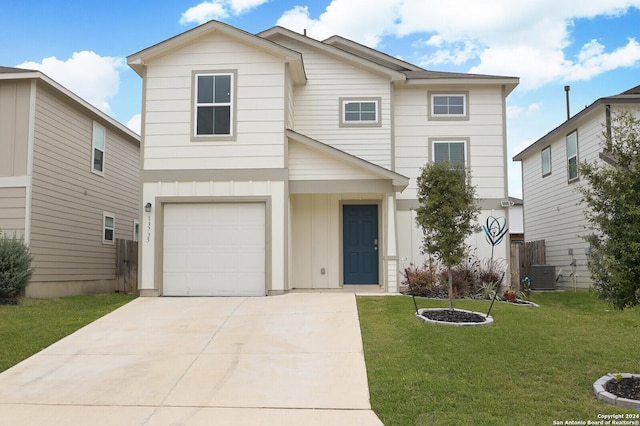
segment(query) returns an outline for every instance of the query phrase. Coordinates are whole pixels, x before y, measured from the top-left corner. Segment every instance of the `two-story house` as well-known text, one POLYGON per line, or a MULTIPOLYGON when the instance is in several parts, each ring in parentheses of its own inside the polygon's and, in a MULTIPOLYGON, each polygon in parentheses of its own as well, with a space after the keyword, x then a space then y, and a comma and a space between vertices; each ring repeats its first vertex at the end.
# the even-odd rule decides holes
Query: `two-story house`
POLYGON ((0 229, 6 237, 21 237, 31 248, 35 270, 25 294, 30 297, 54 297, 86 293, 115 291, 116 286, 116 238, 132 240, 137 238, 141 207, 139 193, 139 163, 140 137, 136 134, 41 72, 0 66, 0 229))
MULTIPOLYGON (((481 222, 489 215, 506 216, 507 188, 506 125, 505 98, 518 84, 517 78, 429 71, 338 36, 319 41, 277 26, 255 35, 216 21, 212 21, 127 57, 129 65, 143 78, 142 143, 142 202, 146 207, 142 218, 140 288, 142 295, 272 295, 295 289, 334 289, 348 285, 373 284, 389 292, 398 292, 403 264, 422 262, 421 233, 415 226, 416 178, 427 161, 455 160, 468 166, 481 199, 481 222)), ((468 240, 484 254, 491 251, 479 233, 468 240)), ((507 248, 503 245, 496 256, 507 258, 507 248)))
POLYGON ((601 161, 603 132, 608 132, 611 116, 624 109, 640 111, 640 85, 619 94, 598 99, 516 155, 512 160, 521 162, 523 183, 525 237, 527 241, 545 240, 546 263, 555 266, 556 284, 558 288, 588 288, 592 284, 587 264, 589 245, 582 237, 593 232, 588 227, 584 212, 587 207, 582 202, 582 197, 577 187, 585 183, 581 180, 578 165, 584 161, 601 161))

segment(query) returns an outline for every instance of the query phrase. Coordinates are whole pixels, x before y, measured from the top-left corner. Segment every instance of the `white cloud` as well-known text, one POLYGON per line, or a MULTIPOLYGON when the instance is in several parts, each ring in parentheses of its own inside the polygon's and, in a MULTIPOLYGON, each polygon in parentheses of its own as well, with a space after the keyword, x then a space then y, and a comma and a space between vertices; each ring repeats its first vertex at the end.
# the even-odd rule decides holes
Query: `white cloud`
POLYGON ((299 32, 307 29, 308 35, 317 39, 323 39, 335 34, 341 35, 372 47, 378 47, 386 36, 424 35, 424 40, 417 45, 414 58, 423 67, 469 66, 469 72, 521 77, 521 90, 534 89, 555 81, 567 82, 588 79, 615 68, 636 66, 640 61, 640 45, 631 38, 626 46, 606 46, 599 41, 591 41, 574 57, 568 55, 567 48, 571 46, 573 25, 576 20, 605 16, 621 16, 630 8, 640 8, 640 0, 582 0, 577 8, 575 2, 559 2, 555 0, 537 0, 533 2, 514 2, 510 0, 459 0, 454 7, 445 2, 427 2, 423 0, 389 0, 372 2, 367 0, 333 0, 317 18, 311 16, 307 7, 297 6, 283 14, 277 24, 299 32))
POLYGON ((17 67, 38 70, 42 72, 93 105, 111 115, 111 109, 108 100, 119 92, 120 80, 119 72, 126 67, 123 58, 101 56, 91 51, 74 52, 72 57, 66 60, 61 60, 54 57, 44 58, 41 63, 35 62, 27 62, 17 65, 17 67))
POLYGON ((339 35, 372 47, 378 46, 383 36, 393 34, 394 18, 397 14, 398 0, 383 1, 357 0, 333 0, 326 8, 325 12, 316 19, 311 18, 307 7, 297 6, 285 12, 276 24, 300 33, 306 29, 309 37, 322 40, 334 35, 339 35))
POLYGON ((141 132, 141 114, 135 114, 135 115, 131 117, 129 121, 126 124, 127 127, 132 130, 138 134, 142 133, 141 132))
POLYGON ((520 106, 514 105, 509 105, 511 106, 507 106, 506 112, 507 116, 508 119, 516 118, 520 116, 524 110, 525 109, 520 106))
POLYGON ((578 56, 578 61, 570 66, 567 71, 568 80, 587 80, 601 73, 621 67, 630 67, 639 62, 640 62, 640 44, 634 39, 629 39, 627 45, 619 48, 610 53, 605 53, 605 46, 601 45, 596 39, 584 45, 578 56))
POLYGON ((181 15, 180 24, 185 24, 194 23, 201 24, 213 19, 222 19, 229 16, 227 9, 223 1, 217 0, 206 1, 190 8, 181 15))
POLYGON ((446 64, 460 65, 478 56, 482 50, 478 44, 471 40, 467 40, 451 43, 446 42, 442 40, 434 41, 434 37, 433 37, 425 43, 428 45, 435 45, 432 43, 436 42, 439 49, 435 54, 431 54, 422 58, 420 61, 420 65, 428 68, 432 68, 439 65, 446 64))
POLYGON ((530 115, 534 114, 539 111, 541 110, 543 104, 541 103, 543 102, 537 102, 529 105, 527 109, 527 114, 530 115))
POLYGON ((184 25, 191 23, 201 24, 210 20, 214 19, 218 20, 226 18, 232 15, 239 15, 245 13, 262 4, 269 0, 212 0, 210 1, 204 1, 199 4, 188 9, 183 13, 179 22, 184 25))

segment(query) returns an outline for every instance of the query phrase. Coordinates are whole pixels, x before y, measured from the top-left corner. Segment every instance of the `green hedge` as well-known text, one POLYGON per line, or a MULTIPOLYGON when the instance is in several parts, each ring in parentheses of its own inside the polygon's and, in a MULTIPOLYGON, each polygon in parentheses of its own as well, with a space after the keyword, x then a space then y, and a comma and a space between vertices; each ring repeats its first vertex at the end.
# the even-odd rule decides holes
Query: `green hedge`
POLYGON ((32 262, 32 256, 29 248, 22 239, 19 239, 15 236, 10 238, 0 232, 0 298, 5 299, 14 299, 20 295, 29 282, 33 273, 32 262))

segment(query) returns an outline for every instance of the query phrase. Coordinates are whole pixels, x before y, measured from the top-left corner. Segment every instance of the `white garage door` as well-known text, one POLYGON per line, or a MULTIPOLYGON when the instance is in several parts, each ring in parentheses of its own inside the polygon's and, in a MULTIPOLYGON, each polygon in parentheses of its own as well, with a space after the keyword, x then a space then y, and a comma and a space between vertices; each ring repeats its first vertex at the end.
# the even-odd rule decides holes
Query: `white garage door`
POLYGON ((168 204, 164 206, 163 294, 169 296, 265 296, 265 205, 261 203, 197 203, 193 204, 168 204))

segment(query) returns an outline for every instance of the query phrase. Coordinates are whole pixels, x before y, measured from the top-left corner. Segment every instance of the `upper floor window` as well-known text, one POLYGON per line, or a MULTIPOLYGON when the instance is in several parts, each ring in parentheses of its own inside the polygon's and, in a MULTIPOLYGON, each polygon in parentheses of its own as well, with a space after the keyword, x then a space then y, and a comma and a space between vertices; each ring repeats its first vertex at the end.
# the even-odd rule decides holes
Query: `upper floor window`
POLYGON ((466 167, 466 141, 433 141, 432 148, 432 160, 437 163, 447 161, 453 164, 459 164, 466 167))
POLYGON ((566 138, 567 165, 568 181, 570 182, 578 179, 578 138, 577 131, 573 131, 573 132, 567 135, 566 138))
POLYGON ((551 174, 551 146, 544 148, 541 152, 542 172, 542 176, 544 177, 551 174))
POLYGON ((233 127, 234 75, 231 73, 207 74, 195 74, 195 96, 194 131, 196 137, 203 136, 233 136, 233 127))
POLYGON ((468 119, 467 104, 467 93, 429 93, 430 100, 429 119, 468 119))
POLYGON ((106 143, 106 133, 105 128, 94 121, 93 125, 92 140, 92 164, 91 168, 92 172, 102 175, 104 174, 104 167, 106 143))
POLYGON ((340 98, 341 120, 341 126, 363 125, 368 126, 374 125, 372 126, 380 125, 379 108, 380 102, 380 98, 370 99, 350 99, 340 98))

